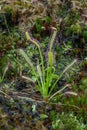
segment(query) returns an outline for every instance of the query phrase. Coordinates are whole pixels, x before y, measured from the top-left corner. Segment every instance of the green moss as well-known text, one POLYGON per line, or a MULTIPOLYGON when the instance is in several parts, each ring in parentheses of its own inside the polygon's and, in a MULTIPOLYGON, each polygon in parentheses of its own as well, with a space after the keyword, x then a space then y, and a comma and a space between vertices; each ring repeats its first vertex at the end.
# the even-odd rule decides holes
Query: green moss
POLYGON ((87 39, 87 31, 84 30, 82 34, 83 37, 86 41, 87 39))
POLYGON ((82 30, 82 28, 80 24, 78 23, 71 25, 71 27, 70 27, 72 32, 76 34, 81 34, 82 30))
POLYGON ((87 77, 85 77, 81 79, 79 87, 82 91, 86 93, 87 91, 87 77))
POLYGON ((58 114, 56 119, 52 122, 53 128, 56 130, 86 130, 86 128, 87 128, 85 124, 82 123, 82 121, 77 119, 77 117, 72 114, 66 114, 64 113, 60 115, 58 114))

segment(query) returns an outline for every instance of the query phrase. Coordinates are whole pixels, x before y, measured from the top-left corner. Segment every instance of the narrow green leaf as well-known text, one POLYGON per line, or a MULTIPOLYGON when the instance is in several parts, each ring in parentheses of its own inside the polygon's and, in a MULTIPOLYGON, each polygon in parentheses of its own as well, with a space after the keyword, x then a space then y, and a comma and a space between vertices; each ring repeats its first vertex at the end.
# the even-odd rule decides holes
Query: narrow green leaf
POLYGON ((0 76, 0 84, 2 82, 2 78, 0 76))
POLYGON ((19 49, 19 53, 23 56, 21 57, 25 57, 24 58, 29 65, 30 65, 33 70, 34 68, 34 67, 30 59, 25 52, 21 49, 19 49))
POLYGON ((54 52, 50 51, 48 53, 48 64, 51 66, 53 66, 53 53, 54 52))
POLYGON ((52 26, 53 32, 54 30, 52 37, 51 36, 50 47, 50 52, 53 46, 53 44, 55 40, 57 33, 57 29, 53 27, 52 26))
POLYGON ((41 70, 40 65, 37 65, 37 70, 40 77, 42 77, 42 73, 41 70))
POLYGON ((28 32, 26 32, 26 36, 27 40, 31 41, 31 42, 37 46, 39 48, 40 48, 39 43, 33 38, 31 38, 28 32))
POLYGON ((40 119, 43 120, 47 118, 48 118, 48 116, 44 114, 40 114, 40 119))
POLYGON ((42 87, 45 87, 43 85, 42 72, 40 66, 41 65, 37 65, 37 71, 40 78, 42 87))

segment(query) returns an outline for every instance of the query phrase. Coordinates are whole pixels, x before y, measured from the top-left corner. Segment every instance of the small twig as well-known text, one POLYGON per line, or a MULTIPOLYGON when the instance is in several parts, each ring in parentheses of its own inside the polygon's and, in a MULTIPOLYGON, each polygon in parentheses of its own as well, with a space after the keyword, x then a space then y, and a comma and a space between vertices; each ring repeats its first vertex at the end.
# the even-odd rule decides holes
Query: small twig
POLYGON ((0 90, 0 92, 6 96, 7 97, 11 97, 8 95, 4 92, 0 90))
POLYGON ((10 32, 7 22, 5 14, 4 16, 5 24, 8 32, 10 35, 10 32))

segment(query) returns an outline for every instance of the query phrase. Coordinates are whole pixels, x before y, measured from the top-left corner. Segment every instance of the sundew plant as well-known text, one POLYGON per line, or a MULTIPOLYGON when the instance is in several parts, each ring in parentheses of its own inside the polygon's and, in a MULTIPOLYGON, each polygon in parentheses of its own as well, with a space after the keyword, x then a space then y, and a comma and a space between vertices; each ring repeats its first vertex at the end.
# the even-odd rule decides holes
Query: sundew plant
MULTIPOLYGON (((60 90, 54 94, 52 96, 53 91, 55 88, 57 83, 63 75, 76 61, 75 59, 70 65, 65 68, 63 72, 59 75, 56 74, 56 70, 54 66, 54 59, 53 52, 52 48, 56 37, 57 31, 57 29, 53 27, 52 26, 53 32, 53 33, 51 37, 49 48, 48 53, 47 51, 48 59, 49 60, 45 61, 42 50, 41 51, 41 47, 38 41, 37 41, 33 38, 32 38, 28 32, 26 32, 26 36, 27 40, 31 42, 33 44, 38 48, 38 50, 40 57, 38 58, 41 58, 37 60, 39 60, 36 65, 35 67, 33 64, 33 63, 27 54, 24 50, 20 49, 19 50, 20 55, 24 58, 26 62, 29 66, 29 69, 31 66, 31 69, 33 73, 33 74, 36 78, 36 84, 35 82, 37 90, 40 92, 44 100, 49 100, 53 98, 56 94, 60 92, 64 89, 65 89, 65 87, 60 90), (47 64, 45 63, 46 61, 47 63, 47 64)), ((33 79, 31 79, 22 75, 22 79, 23 78, 33 81, 33 79)))

